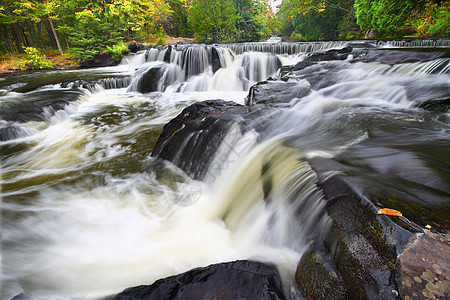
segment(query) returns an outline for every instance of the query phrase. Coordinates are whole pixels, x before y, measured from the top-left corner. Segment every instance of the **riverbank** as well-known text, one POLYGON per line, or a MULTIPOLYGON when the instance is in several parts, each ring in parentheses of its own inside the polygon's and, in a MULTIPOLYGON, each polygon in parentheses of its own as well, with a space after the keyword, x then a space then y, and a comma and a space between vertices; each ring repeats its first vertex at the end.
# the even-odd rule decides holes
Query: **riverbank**
MULTIPOLYGON (((74 68, 81 67, 81 63, 69 52, 65 52, 63 56, 60 56, 58 52, 54 50, 48 51, 43 51, 47 59, 54 66, 49 69, 61 69, 74 68)), ((26 60, 26 54, 16 54, 10 55, 4 54, 6 55, 0 55, 0 75, 28 70, 30 69, 20 65, 20 62, 26 60)), ((195 43, 194 38, 174 37, 166 37, 165 42, 166 45, 184 44, 191 44, 195 43)), ((149 44, 141 44, 144 45, 151 45, 149 44)))
MULTIPOLYGON (((20 61, 26 60, 26 54, 16 54, 12 55, 4 55, 0 56, 0 75, 5 74, 23 71, 27 70, 27 68, 20 65, 20 61)), ((61 57, 57 52, 52 51, 45 53, 47 59, 54 67, 50 69, 57 69, 76 68, 82 66, 71 54, 67 52, 61 57)))

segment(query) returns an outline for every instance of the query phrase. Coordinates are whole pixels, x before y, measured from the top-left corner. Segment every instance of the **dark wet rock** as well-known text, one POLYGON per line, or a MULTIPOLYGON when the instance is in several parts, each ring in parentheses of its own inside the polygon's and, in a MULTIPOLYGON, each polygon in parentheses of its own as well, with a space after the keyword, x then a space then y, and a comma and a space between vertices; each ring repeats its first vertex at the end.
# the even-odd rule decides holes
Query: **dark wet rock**
POLYGON ((129 44, 128 47, 129 51, 132 53, 137 53, 139 50, 138 44, 135 42, 133 42, 129 44))
POLYGON ((308 81, 312 89, 317 90, 325 88, 333 85, 337 83, 341 80, 339 76, 336 76, 337 73, 344 68, 343 63, 341 62, 335 62, 331 62, 316 64, 314 63, 303 69, 298 70, 294 70, 292 75, 299 79, 304 79, 308 81))
POLYGON ((418 62, 424 62, 434 60, 440 58, 448 56, 444 51, 441 52, 437 51, 429 52, 407 51, 395 50, 371 49, 364 54, 360 56, 359 60, 366 62, 378 62, 391 65, 396 64, 418 62))
POLYGON ((232 126, 239 123, 251 114, 250 109, 232 102, 228 102, 221 100, 208 100, 210 101, 197 102, 186 108, 176 117, 166 124, 153 150, 152 155, 172 162, 182 169, 190 176, 196 179, 202 179, 209 165, 214 157, 214 155, 232 126))
POLYGON ((163 61, 167 63, 170 63, 171 59, 171 57, 172 49, 173 49, 171 45, 168 45, 167 47, 167 51, 165 53, 163 61))
POLYGON ((145 50, 150 46, 147 44, 138 43, 134 41, 128 44, 128 50, 132 53, 138 53, 136 52, 143 50, 145 50))
MULTIPOLYGON (((310 254, 299 263, 296 283, 305 294, 310 295, 317 289, 319 294, 326 290, 331 290, 336 296, 345 295, 344 299, 397 299, 400 293, 395 282, 397 256, 403 249, 412 235, 412 233, 393 222, 388 216, 377 215, 376 210, 368 199, 356 192, 343 177, 334 176, 318 182, 323 192, 327 203, 326 210, 332 222, 331 228, 322 244, 318 243, 313 247, 310 254), (327 277, 330 281, 322 286, 313 285, 313 278, 321 278, 327 277), (307 276, 302 275, 301 270, 307 270, 307 276), (314 258, 319 256, 321 260, 314 258)), ((313 162, 313 168, 318 166, 313 162)), ((320 168, 315 171, 321 172, 320 168)))
POLYGON ((295 280, 300 291, 307 299, 321 299, 332 300, 349 299, 344 281, 339 271, 335 266, 333 258, 324 249, 316 250, 312 250, 304 255, 298 265, 295 275, 295 280))
POLYGON ((447 113, 450 109, 450 98, 444 98, 440 99, 437 99, 427 100, 420 103, 416 106, 418 107, 429 111, 447 113))
POLYGON ((297 71, 302 70, 310 66, 316 64, 313 62, 306 61, 303 61, 299 62, 294 66, 292 71, 297 71))
POLYGON ((376 48, 376 47, 373 43, 367 42, 351 42, 346 45, 354 49, 367 49, 376 48))
POLYGON ((211 49, 211 63, 213 71, 213 73, 217 72, 220 68, 222 68, 221 62, 220 61, 220 57, 217 48, 213 47, 211 49))
POLYGON ((400 294, 406 299, 450 299, 450 236, 443 234, 437 234, 427 231, 424 233, 419 233, 411 237, 410 241, 403 252, 398 256, 398 270, 396 279, 400 294))
POLYGON ((6 91, 7 92, 17 90, 26 86, 27 86, 27 83, 15 83, 13 84, 12 84, 8 86, 2 86, 1 89, 6 91))
POLYGON ((22 127, 17 124, 11 123, 8 123, 4 124, 0 124, 0 141, 6 141, 15 139, 28 135, 28 134, 22 127))
POLYGON ((12 298, 11 300, 33 300, 33 298, 31 298, 24 293, 21 293, 17 295, 12 298))
POLYGON ((320 51, 309 54, 305 59, 304 62, 311 62, 324 61, 339 60, 343 60, 347 59, 348 55, 352 52, 353 48, 349 46, 348 46, 341 49, 333 49, 325 51, 320 51))
POLYGON ((79 99, 79 98, 84 92, 78 89, 54 89, 50 90, 44 90, 31 92, 18 96, 17 98, 13 97, 3 103, 0 110, 0 117, 6 121, 22 122, 37 121, 45 121, 57 111, 65 108, 70 103, 79 99))
POLYGON ((294 69, 294 66, 290 65, 286 66, 284 66, 280 67, 279 71, 279 75, 280 79, 285 81, 287 81, 282 78, 286 78, 289 74, 291 74, 294 69))
POLYGON ((293 82, 275 81, 263 81, 251 87, 245 103, 247 105, 263 104, 267 106, 278 106, 283 104, 288 105, 293 99, 298 98, 302 98, 310 94, 311 90, 311 87, 303 82, 291 81, 293 82))
POLYGON ((136 74, 135 76, 138 76, 135 83, 130 86, 129 90, 133 90, 142 93, 147 93, 154 92, 159 90, 159 84, 162 76, 167 69, 169 65, 164 63, 159 65, 153 66, 144 71, 140 74, 136 74))
POLYGON ((105 300, 158 299, 272 299, 285 299, 281 283, 280 276, 275 266, 251 261, 235 261, 192 270, 180 275, 174 276, 159 280, 151 285, 144 285, 127 289, 117 295, 105 298, 105 300))
POLYGON ((103 54, 97 57, 93 60, 90 60, 82 63, 82 67, 87 68, 100 67, 115 66, 119 64, 119 61, 117 61, 113 58, 111 54, 107 53, 109 54, 103 54))

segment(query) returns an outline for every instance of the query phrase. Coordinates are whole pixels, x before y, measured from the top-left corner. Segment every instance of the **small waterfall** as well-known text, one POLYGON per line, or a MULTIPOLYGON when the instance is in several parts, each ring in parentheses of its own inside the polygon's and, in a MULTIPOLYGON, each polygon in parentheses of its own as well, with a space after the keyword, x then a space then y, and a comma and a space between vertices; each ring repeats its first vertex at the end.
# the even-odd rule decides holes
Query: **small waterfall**
POLYGON ((446 47, 450 47, 450 39, 424 39, 422 40, 405 40, 383 41, 379 41, 375 44, 380 47, 391 48, 389 47, 411 48, 433 48, 446 47))
POLYGON ((300 53, 308 53, 321 50, 335 48, 340 47, 344 47, 350 42, 344 41, 335 41, 333 42, 310 42, 288 43, 284 42, 280 43, 253 43, 231 44, 220 44, 220 47, 228 48, 238 55, 242 54, 246 52, 261 52, 281 55, 282 54, 292 55, 300 53))
POLYGON ((281 61, 277 56, 263 53, 255 52, 248 52, 243 55, 242 67, 243 66, 245 76, 249 81, 257 82, 265 80, 271 75, 275 73, 281 66, 281 61))
POLYGON ((145 63, 146 57, 145 59, 146 53, 146 51, 140 51, 136 53, 131 53, 123 57, 120 63, 120 65, 140 66, 141 65, 144 63, 145 63))
POLYGON ((147 50, 145 57, 145 61, 147 62, 151 62, 156 61, 159 59, 160 49, 154 48, 150 48, 152 49, 147 50))
POLYGON ((254 52, 236 57, 230 49, 213 46, 197 45, 170 47, 162 49, 149 49, 146 55, 157 59, 143 65, 135 74, 128 91, 139 91, 145 93, 157 91, 164 92, 168 87, 172 86, 171 90, 178 92, 219 90, 246 91, 254 83, 263 80, 276 73, 277 69, 282 65, 281 61, 276 55, 254 52))
POLYGON ((87 89, 92 93, 101 92, 99 91, 110 89, 116 89, 127 88, 131 83, 131 77, 126 76, 128 77, 114 77, 101 79, 96 82, 90 82, 82 84, 82 87, 87 89))
MULTIPOLYGON (((215 204, 216 212, 226 223, 229 228, 239 237, 247 251, 261 247, 287 248, 300 254, 304 251, 311 239, 319 237, 326 233, 329 225, 329 220, 324 210, 325 204, 321 190, 317 186, 317 177, 303 156, 300 150, 288 147, 278 140, 270 140, 255 147, 240 160, 235 157, 230 158, 235 161, 217 182, 217 194, 219 198, 215 204)), ((234 148, 229 153, 236 153, 234 148)))

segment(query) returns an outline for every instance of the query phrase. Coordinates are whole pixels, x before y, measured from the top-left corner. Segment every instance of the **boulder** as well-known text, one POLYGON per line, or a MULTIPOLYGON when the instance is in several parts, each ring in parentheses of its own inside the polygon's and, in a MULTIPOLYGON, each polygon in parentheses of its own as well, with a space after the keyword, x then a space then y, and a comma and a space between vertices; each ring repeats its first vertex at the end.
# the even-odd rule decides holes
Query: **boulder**
POLYGON ((63 109, 71 102, 78 100, 81 95, 83 95, 83 91, 78 89, 51 89, 47 90, 39 90, 20 95, 17 99, 13 96, 9 100, 4 102, 0 111, 0 118, 6 121, 11 121, 24 123, 31 121, 45 121, 57 111, 63 109))
POLYGON ((450 98, 442 98, 438 99, 433 99, 427 100, 417 104, 417 107, 424 109, 429 111, 447 113, 450 109, 450 98))
POLYGON ((302 258, 297 268, 295 283, 304 296, 311 297, 315 295, 321 299, 330 299, 327 295, 331 295, 335 299, 400 299, 401 292, 398 288, 395 279, 397 272, 397 255, 401 253, 413 234, 414 228, 405 223, 403 227, 397 224, 386 215, 376 215, 377 211, 367 199, 352 189, 351 184, 347 183, 344 177, 333 176, 319 182, 319 186, 323 192, 327 203, 326 210, 332 221, 331 228, 323 242, 317 241, 311 248, 309 253, 302 258), (315 282, 317 278, 323 281, 319 283, 315 282))
POLYGON ((343 60, 347 59, 348 55, 352 52, 353 48, 349 46, 348 46, 341 49, 330 49, 332 50, 314 52, 310 54, 306 57, 304 61, 307 62, 332 61, 330 60, 343 60))
POLYGON ((302 256, 302 258, 298 265, 295 275, 296 286, 307 299, 321 299, 332 300, 349 299, 345 283, 330 254, 324 249, 319 249, 317 247, 315 251, 311 250, 302 256))
POLYGON ((128 91, 137 91, 141 93, 148 93, 158 91, 161 78, 168 67, 168 64, 164 63, 152 66, 147 69, 143 71, 140 70, 135 76, 137 77, 128 88, 128 91))
POLYGON ((310 94, 311 90, 310 85, 304 82, 290 81, 292 82, 278 81, 271 81, 269 80, 258 83, 250 88, 249 93, 244 104, 248 105, 263 104, 267 106, 273 106, 288 105, 293 99, 298 98, 302 98, 310 94))
POLYGON ((232 102, 227 102, 223 100, 207 100, 209 101, 197 102, 186 108, 176 117, 163 127, 163 131, 158 140, 152 152, 152 156, 167 160, 175 164, 189 175, 195 179, 201 179, 205 174, 218 148, 222 143, 225 136, 233 125, 241 126, 241 130, 245 131, 244 124, 240 122, 249 116, 251 112, 249 108, 232 102))
POLYGON ((137 53, 139 51, 144 50, 150 47, 148 46, 150 45, 146 44, 138 43, 134 41, 133 41, 128 44, 128 50, 132 53, 137 53))
POLYGON ((225 263, 210 266, 203 268, 198 268, 179 275, 161 279, 150 285, 145 285, 129 288, 116 295, 105 298, 105 300, 177 299, 269 299, 273 300, 278 299, 286 299, 282 287, 280 276, 275 266, 252 261, 237 261, 233 262, 225 263))
POLYGON ((139 48, 136 42, 130 42, 132 43, 128 44, 128 48, 131 53, 137 53, 139 49, 139 48))
POLYGON ((173 49, 171 45, 168 45, 167 48, 167 50, 164 55, 163 61, 167 63, 170 63, 171 59, 171 57, 172 49, 173 49))
POLYGON ((222 65, 221 65, 219 53, 216 47, 211 47, 211 63, 213 71, 213 73, 217 72, 221 67, 222 69, 222 65))

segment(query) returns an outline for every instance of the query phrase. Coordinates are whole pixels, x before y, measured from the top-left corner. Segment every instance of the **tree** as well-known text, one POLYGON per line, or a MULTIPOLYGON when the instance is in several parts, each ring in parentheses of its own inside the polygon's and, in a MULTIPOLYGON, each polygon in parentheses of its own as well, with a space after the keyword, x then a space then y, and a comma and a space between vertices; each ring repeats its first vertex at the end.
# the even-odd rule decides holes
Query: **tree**
POLYGON ((269 36, 276 28, 271 28, 271 22, 273 23, 274 15, 267 0, 256 1, 254 0, 234 0, 237 11, 237 41, 243 42, 246 41, 258 41, 269 36))
POLYGON ((54 26, 52 19, 51 14, 53 14, 55 10, 59 5, 56 0, 45 0, 44 5, 44 9, 47 15, 47 17, 53 36, 57 45, 58 50, 61 56, 63 56, 63 52, 60 44, 59 39, 54 26))
POLYGON ((202 42, 206 42, 210 37, 214 43, 215 42, 226 40, 231 38, 235 34, 236 28, 236 8, 232 0, 193 0, 189 12, 188 21, 194 30, 197 41, 202 42))
POLYGON ((372 29, 377 37, 390 37, 400 35, 403 33, 406 25, 406 21, 412 10, 417 4, 424 1, 404 0, 399 1, 395 0, 382 0, 378 1, 364 0, 355 0, 355 5, 357 22, 361 29, 361 30, 366 31, 372 29))
POLYGON ((355 21, 353 5, 353 0, 333 0, 329 1, 313 0, 284 0, 281 5, 278 14, 281 24, 281 30, 283 35, 294 35, 300 37, 304 40, 322 40, 335 39, 339 36, 341 27, 349 30, 355 27, 355 21))
POLYGON ((81 61, 84 62, 96 59, 99 55, 106 53, 107 46, 112 46, 122 41, 118 28, 114 28, 113 24, 106 22, 103 13, 103 8, 90 7, 76 13, 77 24, 73 29, 71 33, 70 41, 73 46, 72 50, 81 61))
POLYGON ((194 33, 193 30, 188 21, 188 11, 190 6, 189 2, 180 0, 166 0, 170 8, 170 12, 164 15, 159 21, 167 33, 172 36, 179 37, 177 36, 188 37, 192 37, 194 33))

